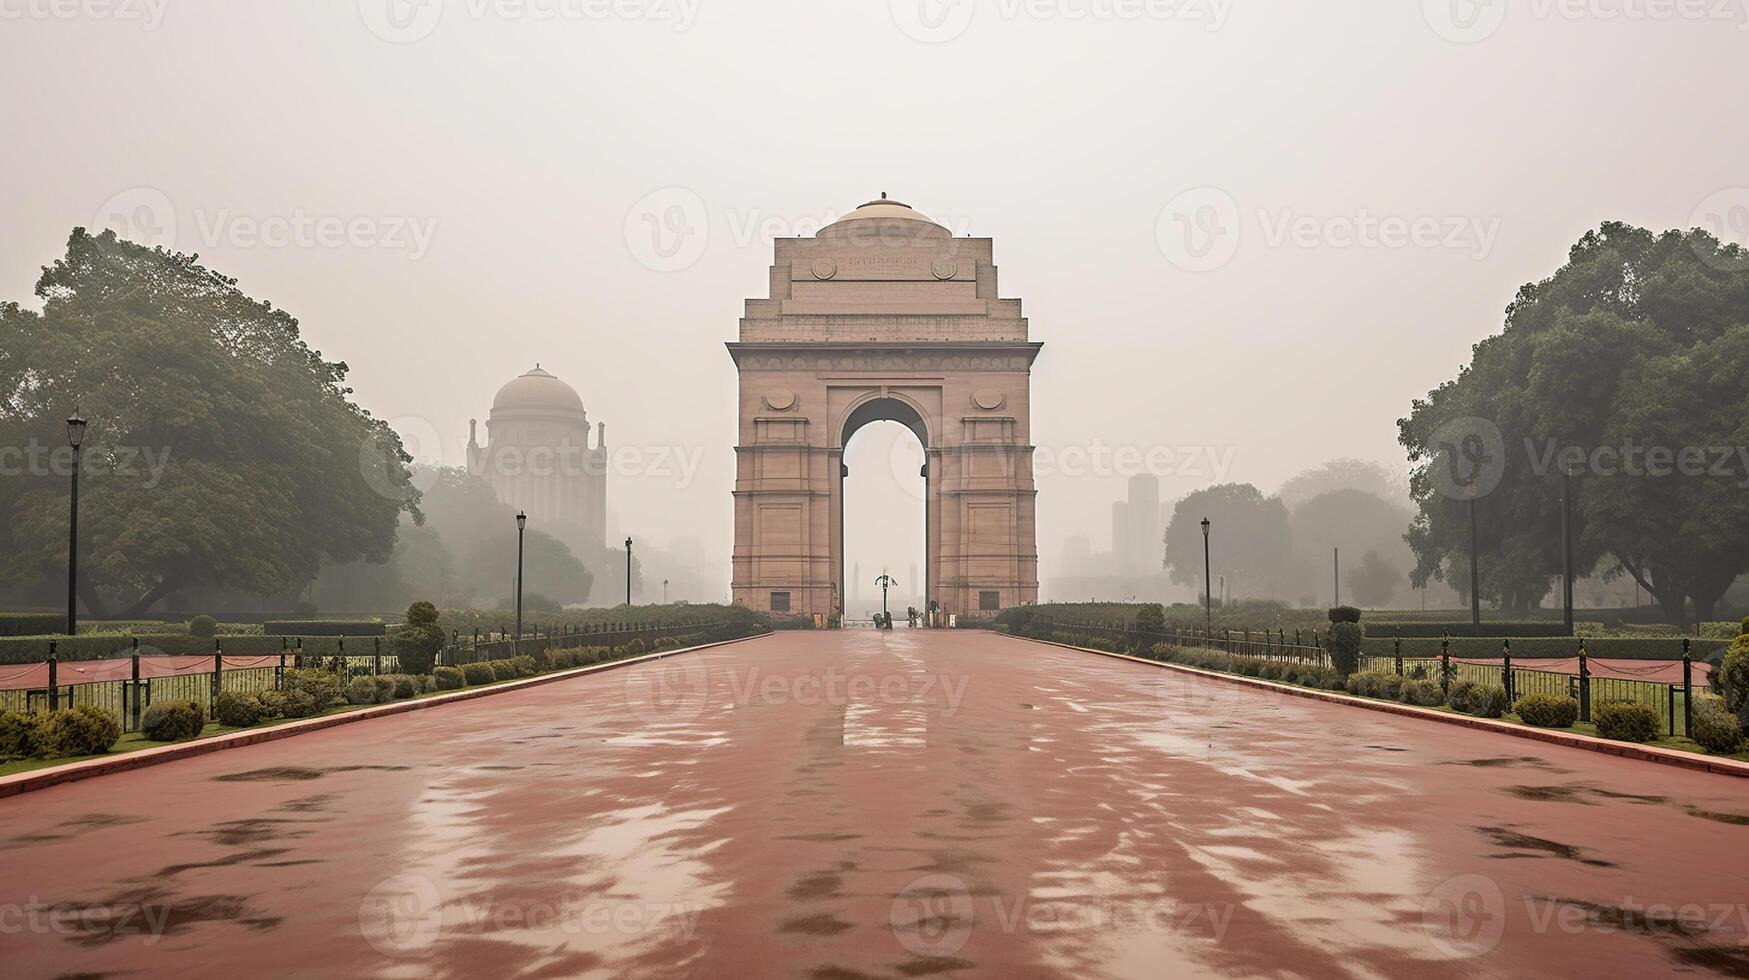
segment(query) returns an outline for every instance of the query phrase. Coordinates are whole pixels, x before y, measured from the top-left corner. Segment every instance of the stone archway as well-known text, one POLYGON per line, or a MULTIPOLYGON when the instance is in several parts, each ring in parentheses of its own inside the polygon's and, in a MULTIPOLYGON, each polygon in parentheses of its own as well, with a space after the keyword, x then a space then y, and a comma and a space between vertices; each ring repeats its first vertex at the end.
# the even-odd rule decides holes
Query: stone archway
POLYGON ((1030 369, 1042 346, 1029 341, 1019 301, 997 298, 991 239, 959 238, 907 206, 882 199, 860 207, 812 237, 776 240, 770 298, 748 300, 739 340, 728 345, 740 376, 732 590, 736 602, 758 609, 826 620, 843 609, 843 448, 857 428, 877 419, 899 421, 917 433, 927 459, 926 599, 946 613, 977 617, 1038 599, 1037 558, 1030 422, 1030 369))

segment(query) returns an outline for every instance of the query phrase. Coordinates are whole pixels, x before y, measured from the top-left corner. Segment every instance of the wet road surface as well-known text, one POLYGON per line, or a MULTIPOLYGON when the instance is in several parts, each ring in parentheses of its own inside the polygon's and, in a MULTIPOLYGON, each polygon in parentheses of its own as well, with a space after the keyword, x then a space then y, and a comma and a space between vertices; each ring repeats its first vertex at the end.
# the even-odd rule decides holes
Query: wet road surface
POLYGON ((1250 690, 1169 671, 996 636, 899 630, 894 632, 790 633, 541 687, 86 781, 0 802, 0 975, 371 976, 763 976, 833 978, 948 976, 1624 976, 1749 974, 1749 788, 1736 780, 1250 690))

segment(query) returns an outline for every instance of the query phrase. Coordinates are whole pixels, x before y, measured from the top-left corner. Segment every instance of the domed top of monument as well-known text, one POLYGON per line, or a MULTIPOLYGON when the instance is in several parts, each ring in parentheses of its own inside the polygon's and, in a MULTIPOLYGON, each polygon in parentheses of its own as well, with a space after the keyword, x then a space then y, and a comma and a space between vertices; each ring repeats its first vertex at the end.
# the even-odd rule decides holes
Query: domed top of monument
POLYGON ((947 233, 946 228, 908 205, 891 199, 883 192, 879 199, 867 202, 837 219, 824 230, 853 222, 865 221, 902 222, 915 222, 947 233))
POLYGON ((537 364, 534 369, 514 379, 500 389, 493 402, 493 411, 507 410, 564 413, 585 411, 580 395, 570 386, 544 370, 537 364))

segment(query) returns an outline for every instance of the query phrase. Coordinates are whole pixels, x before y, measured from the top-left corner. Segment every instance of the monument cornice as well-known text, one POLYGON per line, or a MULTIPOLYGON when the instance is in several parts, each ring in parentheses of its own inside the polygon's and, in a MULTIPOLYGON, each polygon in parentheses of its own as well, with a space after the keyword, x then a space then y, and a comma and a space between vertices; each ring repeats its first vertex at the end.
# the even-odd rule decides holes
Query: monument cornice
POLYGON ((997 340, 993 341, 885 342, 789 341, 735 341, 724 344, 738 368, 757 370, 865 371, 945 369, 1029 370, 1043 348, 1043 342, 997 340))

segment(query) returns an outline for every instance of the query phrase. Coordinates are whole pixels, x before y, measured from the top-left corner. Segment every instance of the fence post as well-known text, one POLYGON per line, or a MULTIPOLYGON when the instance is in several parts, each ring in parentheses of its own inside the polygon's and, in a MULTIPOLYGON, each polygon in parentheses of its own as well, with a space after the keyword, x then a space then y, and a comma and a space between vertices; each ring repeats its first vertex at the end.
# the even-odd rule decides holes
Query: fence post
POLYGON ((47 690, 50 712, 59 708, 59 696, 57 678, 57 664, 58 660, 57 647, 57 641, 50 640, 47 664, 48 668, 47 690))
POLYGON ((381 676, 381 637, 373 637, 373 676, 381 676))
POLYGON ((1514 702, 1513 691, 1513 678, 1511 664, 1511 643, 1509 638, 1503 641, 1503 664, 1502 673, 1503 687, 1506 691, 1508 703, 1514 702))
MULTIPOLYGON (((1683 668, 1684 716, 1684 735, 1692 738, 1692 724, 1693 702, 1691 640, 1685 637, 1683 641, 1683 649, 1682 664, 1683 668)), ((1671 723, 1674 725, 1674 716, 1671 723)))
POLYGON ((216 719, 216 704, 221 692, 222 678, 222 641, 215 637, 214 644, 214 663, 209 702, 209 715, 216 719))
POLYGON ((1451 693, 1451 634, 1447 633, 1439 638, 1439 689, 1449 694, 1451 693))
POLYGON ((350 680, 350 667, 345 654, 345 638, 342 636, 337 638, 337 653, 335 663, 336 673, 340 674, 344 679, 350 680))
POLYGON ((282 646, 282 651, 279 657, 279 663, 275 666, 274 683, 274 690, 281 690, 283 686, 283 675, 286 665, 286 653, 282 646))
POLYGON ((141 687, 139 645, 138 637, 134 635, 132 639, 131 658, 131 683, 133 699, 132 708, 132 727, 136 732, 139 728, 141 709, 141 687))
POLYGON ((1403 676, 1404 672, 1401 645, 1401 638, 1399 634, 1394 640, 1394 659, 1395 671, 1398 676, 1403 676))
POLYGON ((303 637, 297 637, 294 656, 294 666, 300 670, 303 666, 303 637))
POLYGON ((1589 722, 1591 718, 1590 713, 1591 701, 1590 678, 1587 651, 1585 640, 1581 638, 1579 642, 1578 654, 1579 672, 1579 717, 1581 722, 1589 722))

